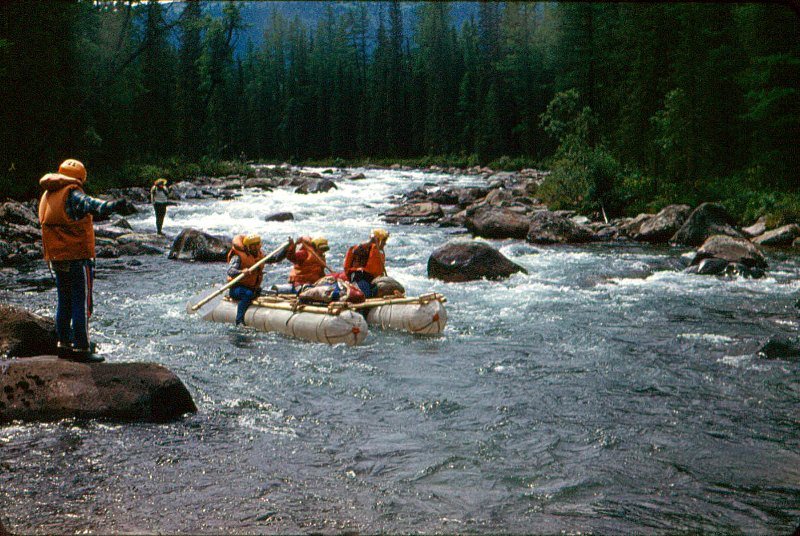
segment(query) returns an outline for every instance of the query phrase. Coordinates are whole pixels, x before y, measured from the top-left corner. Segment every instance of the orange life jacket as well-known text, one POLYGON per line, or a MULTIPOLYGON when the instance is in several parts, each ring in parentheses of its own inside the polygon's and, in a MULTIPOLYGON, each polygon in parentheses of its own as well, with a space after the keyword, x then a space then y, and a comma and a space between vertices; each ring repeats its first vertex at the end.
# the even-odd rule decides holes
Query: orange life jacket
POLYGON ((51 173, 43 176, 40 180, 40 184, 45 190, 41 198, 39 206, 39 218, 42 229, 42 237, 44 258, 48 261, 62 261, 91 259, 95 258, 95 237, 93 225, 93 217, 89 214, 78 220, 73 220, 66 214, 66 202, 71 191, 77 189, 83 191, 81 180, 56 173, 51 173))
POLYGON ((386 273, 385 266, 385 253, 378 248, 375 244, 369 242, 350 247, 346 254, 344 264, 344 270, 348 277, 355 271, 363 271, 371 275, 373 278, 382 276, 386 273))
POLYGON ((305 259, 294 263, 289 276, 289 282, 297 285, 306 284, 312 284, 324 277, 325 273, 324 269, 325 265, 318 260, 313 254, 309 252, 304 244, 297 253, 305 251, 305 259))
MULTIPOLYGON (((265 256, 259 249, 258 255, 254 256, 247 252, 243 243, 244 235, 237 235, 232 242, 232 248, 229 252, 227 258, 229 263, 233 255, 237 255, 240 259, 242 271, 251 267, 257 262, 265 256)), ((253 272, 247 275, 239 281, 238 285, 242 285, 253 290, 260 289, 263 276, 263 264, 253 272)), ((228 276, 228 281, 235 279, 228 276)))

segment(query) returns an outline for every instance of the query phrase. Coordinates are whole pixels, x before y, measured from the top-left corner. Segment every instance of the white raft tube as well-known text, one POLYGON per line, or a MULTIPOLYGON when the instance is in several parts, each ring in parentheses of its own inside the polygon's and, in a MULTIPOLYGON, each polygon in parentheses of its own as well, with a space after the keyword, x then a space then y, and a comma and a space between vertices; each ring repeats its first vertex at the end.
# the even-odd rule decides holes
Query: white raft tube
POLYGON ((443 331, 447 322, 447 313, 442 300, 436 298, 428 300, 421 296, 421 301, 414 303, 401 303, 376 306, 366 310, 367 323, 376 327, 408 331, 415 334, 436 335, 443 331))
MULTIPOLYGON (((367 323, 362 315, 354 311, 342 310, 336 314, 323 314, 315 312, 292 311, 291 309, 273 308, 252 304, 245 313, 245 325, 267 332, 274 331, 293 337, 314 342, 321 342, 333 345, 338 344, 357 345, 362 343, 368 334, 367 323)), ((234 324, 236 317, 237 303, 226 299, 222 301, 202 319, 217 322, 234 324)))

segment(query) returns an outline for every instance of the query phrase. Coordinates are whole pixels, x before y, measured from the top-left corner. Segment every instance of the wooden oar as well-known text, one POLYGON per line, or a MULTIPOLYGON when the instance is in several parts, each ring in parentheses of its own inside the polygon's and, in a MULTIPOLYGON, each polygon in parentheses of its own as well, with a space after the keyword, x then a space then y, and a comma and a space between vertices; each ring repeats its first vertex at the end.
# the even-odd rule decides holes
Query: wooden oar
MULTIPOLYGON (((200 310, 202 316, 204 316, 216 307, 221 299, 221 294, 241 281, 248 273, 243 272, 238 276, 216 291, 204 298, 194 303, 195 297, 187 303, 186 310, 188 314, 193 314, 200 310)), ((289 244, 289 240, 254 264, 250 269, 251 273, 255 269, 268 262, 276 262, 280 259, 282 254, 289 244)))

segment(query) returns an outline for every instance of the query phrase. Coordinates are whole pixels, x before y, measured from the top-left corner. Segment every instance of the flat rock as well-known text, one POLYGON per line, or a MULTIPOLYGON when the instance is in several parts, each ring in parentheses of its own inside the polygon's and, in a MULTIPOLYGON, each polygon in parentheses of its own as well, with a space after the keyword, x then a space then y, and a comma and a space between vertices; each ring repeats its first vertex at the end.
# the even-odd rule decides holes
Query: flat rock
POLYGON ((51 421, 69 418, 162 422, 174 420, 197 409, 187 389, 176 375, 163 366, 153 363, 111 363, 85 364, 59 359, 53 355, 7 360, 0 369, 0 422, 7 423, 15 420, 32 421, 51 421))
POLYGON ((721 259, 730 263, 738 263, 750 268, 755 268, 766 269, 768 265, 764 255, 749 241, 743 238, 732 237, 725 235, 714 235, 706 240, 696 253, 692 261, 691 265, 698 265, 705 259, 712 258, 721 259))
POLYGON ((400 206, 385 213, 384 220, 390 223, 401 223, 405 224, 416 223, 429 223, 434 222, 444 216, 443 210, 439 204, 434 202, 421 202, 419 203, 412 203, 400 206))
POLYGON ((449 242, 435 250, 430 256, 427 266, 428 277, 449 282, 460 282, 484 279, 499 279, 506 278, 517 272, 528 273, 523 267, 511 261, 485 242, 458 240, 449 242))
POLYGON ((355 173, 346 175, 342 177, 342 180, 349 181, 351 181, 362 180, 366 178, 364 174, 365 173, 358 172, 360 173, 355 173))
POLYGON ((30 312, 20 307, 8 304, 0 304, 0 355, 11 357, 25 357, 44 354, 51 354, 56 352, 57 339, 53 320, 30 312))
POLYGON ((475 235, 487 238, 513 238, 524 239, 527 235, 531 222, 531 218, 524 214, 511 209, 486 204, 472 211, 468 211, 469 216, 465 219, 465 227, 475 235))
POLYGON ((789 246, 793 244, 794 240, 800 237, 800 227, 796 224, 789 224, 764 233, 752 239, 753 242, 760 245, 773 246, 789 246))
POLYGON ((753 225, 741 229, 745 235, 749 237, 753 237, 761 235, 767 231, 767 220, 766 216, 761 216, 753 225))

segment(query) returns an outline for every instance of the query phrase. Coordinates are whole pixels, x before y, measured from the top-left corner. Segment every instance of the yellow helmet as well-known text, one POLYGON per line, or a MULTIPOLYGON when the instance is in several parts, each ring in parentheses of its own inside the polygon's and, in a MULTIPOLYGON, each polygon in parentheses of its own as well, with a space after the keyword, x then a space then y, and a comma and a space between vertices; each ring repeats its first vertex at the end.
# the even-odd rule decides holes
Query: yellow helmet
POLYGON ((371 230, 371 237, 373 237, 380 240, 385 242, 389 237, 390 236, 389 232, 384 229, 378 228, 371 230))
POLYGON ((260 235, 253 234, 245 236, 242 242, 245 246, 257 245, 261 243, 261 239, 260 235))
POLYGON ((166 185, 167 181, 167 179, 163 178, 159 178, 153 183, 156 185, 166 185))
POLYGON ((87 174, 85 167, 80 161, 73 159, 66 159, 59 167, 58 172, 63 175, 81 180, 82 182, 86 182, 87 174))
POLYGON ((328 240, 323 237, 316 237, 311 240, 312 245, 320 252, 325 252, 329 250, 328 240))

